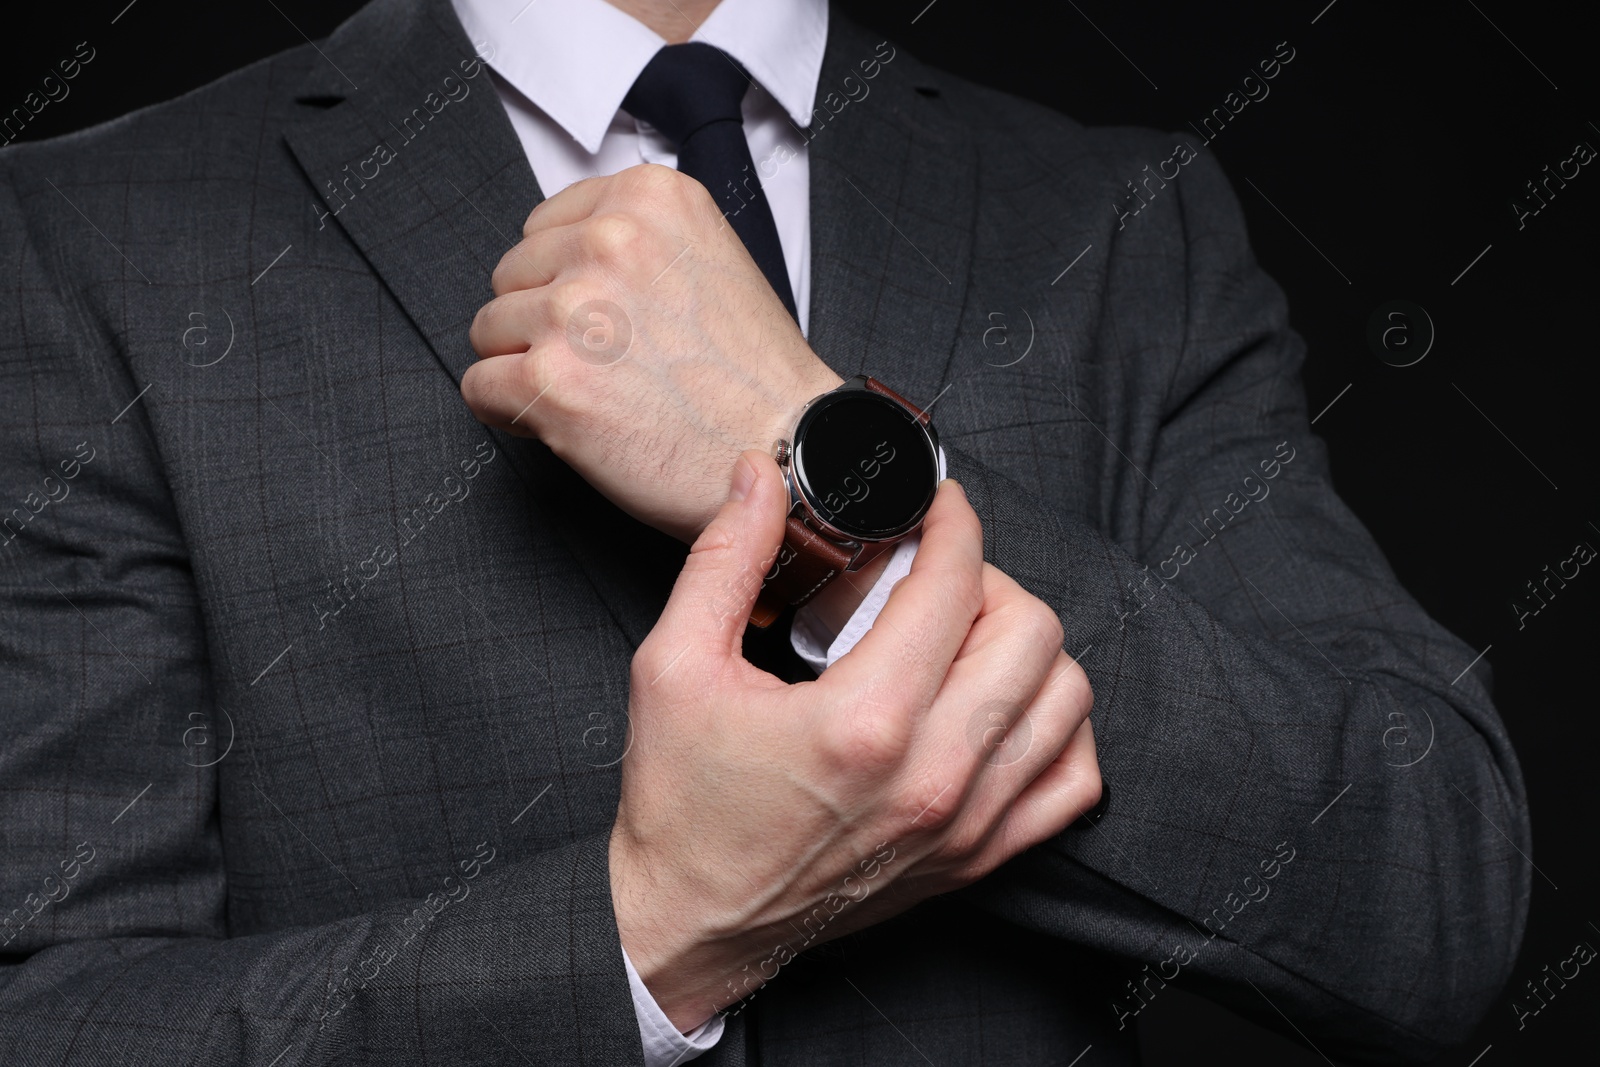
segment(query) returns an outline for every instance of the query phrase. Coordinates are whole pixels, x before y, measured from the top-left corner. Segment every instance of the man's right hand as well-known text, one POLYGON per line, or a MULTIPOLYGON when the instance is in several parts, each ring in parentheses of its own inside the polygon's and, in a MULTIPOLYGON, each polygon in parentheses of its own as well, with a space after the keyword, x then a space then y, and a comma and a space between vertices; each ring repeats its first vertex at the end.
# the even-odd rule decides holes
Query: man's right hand
POLYGON ((746 618, 782 538, 787 495, 775 461, 751 450, 738 461, 728 502, 693 546, 663 615, 632 661, 630 708, 633 741, 623 767, 620 805, 610 841, 612 895, 623 947, 668 1018, 685 1031, 752 992, 802 949, 879 922, 926 898, 970 884, 1018 853, 1057 834, 1097 803, 1102 788, 1088 714, 1094 698, 1082 669, 1062 651, 1062 628, 1053 610, 982 559, 982 526, 955 481, 940 484, 910 574, 898 583, 869 633, 818 680, 790 686, 747 662, 741 650, 746 618))

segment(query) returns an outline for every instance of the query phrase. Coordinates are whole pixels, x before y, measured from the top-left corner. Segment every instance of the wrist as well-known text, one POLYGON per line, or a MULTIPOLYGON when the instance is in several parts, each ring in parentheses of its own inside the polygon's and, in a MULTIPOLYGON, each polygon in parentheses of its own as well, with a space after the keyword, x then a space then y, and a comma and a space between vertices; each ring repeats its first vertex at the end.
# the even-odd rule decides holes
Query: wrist
POLYGON ((748 994, 734 980, 750 953, 734 940, 702 930, 694 914, 692 901, 681 908, 674 904, 671 892, 665 892, 656 870, 644 885, 637 885, 628 873, 640 867, 632 859, 621 825, 613 829, 610 841, 610 863, 613 910, 622 947, 658 1008, 679 1031, 686 1034, 708 1020, 715 1012, 748 994), (663 922, 663 914, 673 917, 663 922))
POLYGON ((750 445, 771 455, 778 440, 791 440, 798 421, 806 406, 818 397, 843 385, 846 380, 826 366, 807 348, 807 353, 815 363, 815 367, 800 375, 794 387, 779 405, 766 431, 766 439, 750 445))
MULTIPOLYGON (((757 421, 746 416, 736 432, 723 435, 725 439, 745 438, 743 448, 732 451, 727 462, 730 469, 740 453, 750 448, 773 456, 778 441, 791 439, 796 424, 805 407, 819 396, 839 387, 846 381, 820 361, 807 347, 802 354, 815 366, 789 376, 793 384, 780 396, 770 392, 760 392, 750 399, 766 413, 757 421)), ((708 492, 700 503, 698 519, 693 526, 683 531, 669 531, 690 545, 711 521, 726 499, 726 480, 707 479, 708 492)))

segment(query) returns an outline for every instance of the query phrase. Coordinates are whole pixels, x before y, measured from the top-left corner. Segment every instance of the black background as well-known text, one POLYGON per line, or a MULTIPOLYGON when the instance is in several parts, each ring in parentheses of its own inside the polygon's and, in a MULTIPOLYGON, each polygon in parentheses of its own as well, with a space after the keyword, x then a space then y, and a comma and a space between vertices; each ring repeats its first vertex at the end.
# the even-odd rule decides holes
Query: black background
MULTIPOLYGON (((1594 840, 1595 667, 1592 620, 1600 579, 1586 569, 1520 630, 1511 600, 1582 540, 1600 547, 1592 446, 1600 163, 1589 165, 1520 229, 1510 201, 1582 140, 1600 149, 1593 41, 1586 5, 1498 0, 1422 3, 1303 0, 1220 4, 927 0, 868 4, 854 0, 843 9, 929 63, 1045 103, 1089 124, 1134 124, 1188 132, 1284 40, 1297 56, 1210 144, 1235 183, 1259 259, 1289 292, 1295 325, 1310 344, 1305 386, 1314 415, 1337 398, 1315 426, 1330 445, 1338 488, 1375 534, 1408 589, 1493 666, 1498 704, 1516 742, 1532 797, 1537 866, 1530 924, 1512 989, 1569 956, 1579 940, 1600 946, 1594 840), (1438 335, 1423 361, 1401 369, 1382 362, 1366 344, 1368 318, 1379 305, 1400 298, 1424 307, 1438 335)), ((323 36, 360 5, 352 0, 99 0, 89 3, 7 9, 0 39, 0 106, 9 111, 84 39, 97 58, 28 126, 24 139, 58 135, 179 94, 264 55, 323 36)), ((1159 1066, 1211 1061, 1323 1064, 1302 1040, 1266 1032, 1183 991, 1170 985, 1139 1018, 1148 1063, 1159 1066)), ((1519 1031, 1508 989, 1470 1042, 1437 1062, 1487 1067, 1591 1057, 1600 978, 1588 968, 1519 1031)))

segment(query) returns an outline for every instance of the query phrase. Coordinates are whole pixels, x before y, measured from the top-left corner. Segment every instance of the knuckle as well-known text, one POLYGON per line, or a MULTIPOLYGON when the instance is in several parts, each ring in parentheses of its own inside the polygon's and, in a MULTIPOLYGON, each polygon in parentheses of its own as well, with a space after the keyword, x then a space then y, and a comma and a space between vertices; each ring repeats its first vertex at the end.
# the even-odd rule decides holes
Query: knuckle
POLYGON ((594 302, 594 287, 588 283, 577 281, 562 281, 551 288, 545 307, 544 324, 553 330, 581 327, 582 323, 573 321, 574 315, 587 304, 594 302))
POLYGON ((655 164, 644 164, 624 172, 629 176, 631 194, 673 215, 691 215, 707 211, 716 212, 715 204, 709 192, 702 183, 673 168, 655 164))
POLYGON ((631 194, 646 197, 663 197, 676 194, 686 177, 676 170, 659 164, 645 163, 629 169, 622 174, 631 194))
POLYGON ((559 362, 537 349, 531 349, 516 358, 516 365, 511 368, 503 404, 520 427, 537 434, 551 450, 565 456, 569 445, 571 413, 567 404, 563 403, 570 390, 560 388, 559 362))
POLYGON ((1071 670, 1057 667, 1047 678, 1030 705, 1028 715, 1036 734, 1044 743, 1041 753, 1048 752, 1059 758, 1073 741, 1078 732, 1085 728, 1092 697, 1088 689, 1072 676, 1071 670))
POLYGON ((686 568, 692 563, 695 569, 724 572, 737 565, 736 555, 740 547, 739 539, 735 531, 722 523, 714 522, 702 531, 690 548, 686 568))
POLYGON ((895 765, 903 758, 909 743, 908 731, 903 718, 897 710, 869 700, 855 702, 839 719, 829 724, 822 732, 821 745, 824 756, 834 766, 848 771, 863 772, 880 772, 895 765))
POLYGON ((546 391, 549 384, 548 377, 549 361, 541 358, 530 352, 518 359, 515 369, 515 383, 517 392, 532 397, 546 391))
POLYGON ((498 323, 505 309, 505 297, 497 296, 481 305, 475 317, 474 325, 488 328, 498 323))
POLYGON ((1081 709, 1086 716, 1092 708, 1095 700, 1092 685, 1086 673, 1077 661, 1063 652, 1062 657, 1065 661, 1058 674, 1057 684, 1074 706, 1081 709))
POLYGON ((461 390, 463 400, 476 417, 483 421, 488 417, 491 388, 487 382, 488 372, 483 369, 483 364, 479 363, 468 368, 462 377, 461 390))
POLYGON ((658 206, 674 194, 674 189, 682 175, 668 166, 662 166, 657 163, 643 163, 637 166, 631 166, 617 175, 618 192, 631 204, 658 206))
POLYGON ((500 259, 491 274, 491 289, 498 297, 512 291, 517 275, 518 257, 525 254, 523 247, 525 241, 515 246, 500 259))
POLYGON ((520 291, 497 296, 480 307, 469 330, 469 340, 481 354, 500 354, 520 350, 530 338, 528 332, 532 325, 528 315, 528 302, 520 291))
MULTIPOLYGON (((948 831, 959 809, 963 792, 954 782, 924 779, 911 786, 901 788, 896 795, 895 812, 905 820, 901 825, 908 824, 919 832, 948 831)), ((952 849, 949 833, 941 839, 941 850, 952 855, 965 855, 952 849)))
POLYGON ((623 213, 609 213, 593 217, 584 227, 582 242, 585 250, 591 258, 601 262, 631 261, 636 258, 644 239, 643 227, 634 219, 623 213))
POLYGON ((498 312, 493 306, 495 301, 491 300, 478 309, 469 328, 468 335, 469 342, 479 355, 491 354, 486 351, 487 338, 491 335, 494 322, 498 312))
POLYGON ((955 823, 946 833, 943 839, 940 851, 959 868, 966 868, 975 863, 989 835, 987 828, 970 819, 955 823))
POLYGON ((704 220, 720 217, 721 211, 708 188, 697 180, 690 180, 678 184, 675 194, 686 213, 698 215, 704 220))
POLYGON ((1064 628, 1055 610, 1042 601, 1035 598, 1029 606, 1029 621, 1039 635, 1041 643, 1051 651, 1060 651, 1064 641, 1064 628))

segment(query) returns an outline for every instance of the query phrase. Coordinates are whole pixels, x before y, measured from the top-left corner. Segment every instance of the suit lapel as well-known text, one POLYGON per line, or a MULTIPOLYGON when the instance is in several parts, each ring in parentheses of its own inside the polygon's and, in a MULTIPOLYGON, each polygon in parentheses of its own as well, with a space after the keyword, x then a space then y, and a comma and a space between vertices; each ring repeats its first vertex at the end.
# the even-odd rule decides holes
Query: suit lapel
POLYGON ((488 277, 503 254, 520 238, 523 220, 543 196, 488 75, 447 0, 378 0, 339 28, 323 49, 328 61, 313 68, 300 99, 339 101, 285 131, 289 145, 335 221, 357 245, 424 335, 447 373, 457 382, 475 360, 466 333, 479 307, 492 296, 488 277))
POLYGON ((936 75, 901 50, 881 64, 891 48, 834 12, 830 14, 829 41, 817 92, 818 110, 809 131, 813 260, 809 340, 817 354, 839 374, 869 373, 882 378, 913 402, 927 408, 945 385, 967 292, 976 208, 977 161, 972 139, 937 96, 936 75), (880 61, 877 78, 863 79, 862 62, 880 61), (868 95, 848 102, 865 84, 868 95))
MULTIPOLYGON (((478 309, 493 296, 489 277, 501 257, 521 236, 523 221, 543 197, 485 65, 473 66, 475 51, 447 0, 377 0, 342 26, 322 48, 328 62, 316 64, 299 94, 310 115, 284 131, 290 148, 336 223, 354 242, 423 335, 442 369, 457 384, 476 358, 467 331, 478 309)), ((687 549, 616 509, 541 443, 491 431, 524 479, 539 521, 550 523, 584 572, 620 630, 637 647, 658 618, 687 549)), ((463 402, 461 419, 474 419, 463 402)))

